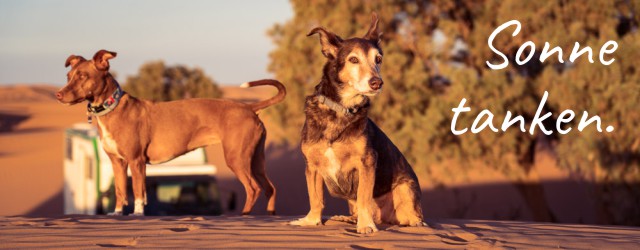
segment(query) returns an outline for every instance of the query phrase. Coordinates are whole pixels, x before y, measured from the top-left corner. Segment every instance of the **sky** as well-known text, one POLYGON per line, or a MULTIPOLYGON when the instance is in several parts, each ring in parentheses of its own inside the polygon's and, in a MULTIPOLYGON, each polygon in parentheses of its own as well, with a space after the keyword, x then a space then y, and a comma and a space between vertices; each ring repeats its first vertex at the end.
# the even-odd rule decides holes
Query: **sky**
POLYGON ((227 85, 236 85, 247 81, 272 77, 267 71, 269 61, 268 54, 275 47, 266 33, 275 23, 283 23, 294 16, 288 0, 271 0, 267 1, 253 0, 213 1, 196 0, 182 1, 157 1, 147 0, 125 1, 92 1, 15 0, 0 2, 0 84, 41 83, 64 85, 66 81, 65 59, 73 53, 89 59, 101 48, 119 53, 111 62, 111 71, 115 72, 119 81, 123 84, 127 76, 134 75, 142 64, 149 61, 162 60, 169 65, 179 64, 202 68, 206 74, 219 83, 227 85))

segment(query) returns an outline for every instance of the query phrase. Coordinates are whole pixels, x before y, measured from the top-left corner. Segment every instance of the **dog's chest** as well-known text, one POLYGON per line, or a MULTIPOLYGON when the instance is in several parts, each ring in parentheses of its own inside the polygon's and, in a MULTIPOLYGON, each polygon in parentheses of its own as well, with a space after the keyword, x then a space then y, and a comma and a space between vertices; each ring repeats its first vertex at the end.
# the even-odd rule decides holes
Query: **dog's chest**
POLYGON ((331 147, 327 147, 324 152, 323 156, 325 157, 326 164, 323 172, 324 172, 323 176, 326 178, 330 178, 331 179, 337 183, 338 182, 337 178, 337 174, 340 172, 342 163, 340 161, 337 157, 335 152, 333 148, 331 147))
POLYGON ((101 123, 99 119, 98 120, 99 127, 101 131, 101 142, 102 146, 105 151, 105 152, 113 154, 119 157, 119 158, 123 158, 118 151, 117 143, 116 142, 112 135, 105 126, 101 123))
POLYGON ((358 172, 357 167, 361 164, 358 159, 360 158, 355 153, 356 148, 343 146, 333 147, 329 146, 324 149, 321 155, 321 160, 323 163, 320 172, 325 182, 327 188, 330 194, 335 197, 339 197, 347 199, 355 199, 356 192, 358 184, 358 172))
POLYGON ((331 144, 324 141, 315 143, 303 143, 302 148, 308 163, 314 168, 316 168, 323 179, 329 192, 332 196, 350 199, 355 197, 358 183, 358 168, 364 163, 361 161, 363 154, 364 144, 359 142, 355 143, 351 141, 331 144))

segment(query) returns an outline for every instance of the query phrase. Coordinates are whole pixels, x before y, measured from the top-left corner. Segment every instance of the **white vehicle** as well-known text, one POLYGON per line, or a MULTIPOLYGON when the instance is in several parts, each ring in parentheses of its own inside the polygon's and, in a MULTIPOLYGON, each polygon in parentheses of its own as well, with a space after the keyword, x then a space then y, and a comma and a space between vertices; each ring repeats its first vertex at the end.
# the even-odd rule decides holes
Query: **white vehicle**
MULTIPOLYGON (((215 166, 207 164, 205 150, 200 148, 163 164, 147 165, 146 174, 147 206, 145 206, 145 215, 218 215, 222 213, 219 191, 215 178, 216 170, 215 166)), ((90 124, 78 123, 65 131, 64 184, 64 214, 104 214, 115 209, 115 198, 112 165, 108 157, 102 148, 96 128, 90 124)), ((131 189, 131 174, 129 170, 128 187, 128 193, 129 205, 133 204, 133 197, 131 189)), ((128 214, 132 212, 132 206, 125 206, 123 213, 128 214)))

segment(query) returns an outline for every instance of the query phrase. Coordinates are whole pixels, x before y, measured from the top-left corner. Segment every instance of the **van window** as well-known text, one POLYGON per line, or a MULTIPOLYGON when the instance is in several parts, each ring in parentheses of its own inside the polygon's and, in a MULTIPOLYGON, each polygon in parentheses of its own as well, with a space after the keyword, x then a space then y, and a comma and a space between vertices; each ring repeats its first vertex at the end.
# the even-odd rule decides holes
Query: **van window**
POLYGON ((160 182, 157 186, 157 196, 158 202, 181 205, 192 204, 207 204, 212 202, 218 198, 218 191, 216 186, 209 182, 203 181, 182 181, 178 182, 160 182))

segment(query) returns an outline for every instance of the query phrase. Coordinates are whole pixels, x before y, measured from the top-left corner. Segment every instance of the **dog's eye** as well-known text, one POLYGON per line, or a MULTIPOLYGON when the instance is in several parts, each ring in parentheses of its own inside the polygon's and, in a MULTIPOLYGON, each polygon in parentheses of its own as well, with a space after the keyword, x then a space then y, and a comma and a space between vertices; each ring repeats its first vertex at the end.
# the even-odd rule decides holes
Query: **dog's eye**
POLYGON ((350 57, 352 58, 349 58, 349 61, 354 64, 358 64, 359 62, 358 58, 354 57, 350 57))
POLYGON ((377 56, 375 59, 376 64, 380 64, 382 61, 382 56, 377 56))

